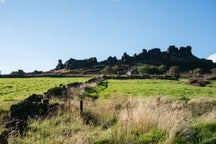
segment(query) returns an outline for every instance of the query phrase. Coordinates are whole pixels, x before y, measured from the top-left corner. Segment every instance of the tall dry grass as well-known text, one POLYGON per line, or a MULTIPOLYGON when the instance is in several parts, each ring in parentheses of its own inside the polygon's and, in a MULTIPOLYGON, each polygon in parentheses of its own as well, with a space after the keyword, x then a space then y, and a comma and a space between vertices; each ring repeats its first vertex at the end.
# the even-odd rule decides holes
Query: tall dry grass
POLYGON ((122 109, 118 117, 118 119, 122 127, 127 131, 132 131, 133 129, 137 129, 139 133, 143 134, 144 133, 150 128, 152 127, 156 127, 164 131, 168 131, 168 139, 164 142, 167 143, 172 143, 173 139, 175 138, 175 134, 179 131, 187 127, 189 123, 191 118, 191 114, 188 110, 183 108, 183 104, 179 102, 177 102, 171 101, 166 98, 160 98, 160 97, 155 100, 154 99, 148 100, 140 98, 129 98, 126 107, 122 109))
POLYGON ((197 116, 195 119, 195 123, 209 123, 216 122, 216 98, 212 97, 201 97, 199 98, 195 98, 191 99, 188 103, 188 105, 193 105, 193 109, 191 109, 192 112, 196 114, 198 111, 200 115, 201 116, 197 116))
MULTIPOLYGON (((195 104, 199 105, 204 100, 200 99, 192 99, 186 105, 185 101, 171 100, 165 97, 151 98, 148 99, 144 98, 115 96, 107 99, 99 99, 95 101, 90 99, 84 99, 84 111, 90 112, 97 120, 97 124, 90 124, 86 125, 79 113, 79 98, 74 97, 73 99, 67 100, 61 100, 53 99, 54 102, 64 103, 64 106, 57 115, 41 121, 33 120, 30 123, 30 129, 26 138, 11 139, 12 143, 18 142, 27 143, 33 140, 37 143, 44 143, 48 142, 53 143, 68 143, 80 144, 103 143, 144 143, 138 140, 149 136, 146 134, 153 128, 157 128, 165 133, 165 136, 151 143, 171 144, 174 143, 177 134, 181 133, 190 132, 190 126, 196 122, 215 122, 216 114, 216 109, 209 111, 198 117, 193 117, 191 109, 188 108, 187 105, 195 104)), ((205 102, 216 100, 206 98, 205 102)))

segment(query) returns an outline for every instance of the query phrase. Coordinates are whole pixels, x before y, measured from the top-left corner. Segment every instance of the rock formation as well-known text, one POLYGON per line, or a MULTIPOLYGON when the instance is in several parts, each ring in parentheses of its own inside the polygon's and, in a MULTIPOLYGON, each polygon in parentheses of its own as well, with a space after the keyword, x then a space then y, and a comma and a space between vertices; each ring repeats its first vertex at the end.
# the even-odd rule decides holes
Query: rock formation
POLYGON ((44 99, 42 95, 33 94, 26 99, 18 103, 11 106, 10 109, 10 117, 3 122, 4 127, 8 129, 3 132, 3 133, 9 135, 17 136, 19 135, 23 135, 23 133, 27 126, 27 120, 30 116, 32 118, 38 117, 45 116, 48 114, 49 104, 48 100, 46 98, 44 99))
POLYGON ((78 60, 72 59, 72 58, 65 62, 64 67, 64 68, 69 69, 76 69, 87 68, 91 67, 95 65, 97 65, 97 59, 94 57, 91 58, 82 60, 78 60))
POLYGON ((123 66, 127 69, 129 69, 132 67, 142 64, 147 64, 159 66, 160 65, 164 65, 168 68, 172 66, 180 66, 183 71, 187 71, 192 70, 196 68, 202 68, 205 72, 209 72, 212 68, 216 67, 216 64, 214 63, 210 60, 202 59, 198 58, 192 54, 192 47, 190 46, 182 47, 178 48, 173 45, 172 45, 167 48, 167 51, 162 51, 158 48, 154 48, 150 50, 143 49, 141 53, 130 56, 125 52, 122 56, 120 60, 119 60, 115 57, 113 57, 109 56, 106 60, 99 62, 96 61, 98 60, 94 57, 87 59, 82 60, 70 59, 63 64, 62 65, 62 61, 59 61, 59 63, 56 67, 56 70, 64 69, 69 70, 83 70, 81 71, 87 70, 86 73, 91 72, 97 74, 105 67, 108 66, 115 66, 113 65, 123 66))
POLYGON ((58 64, 55 69, 56 70, 60 70, 64 68, 64 66, 61 59, 59 61, 58 59, 58 64))

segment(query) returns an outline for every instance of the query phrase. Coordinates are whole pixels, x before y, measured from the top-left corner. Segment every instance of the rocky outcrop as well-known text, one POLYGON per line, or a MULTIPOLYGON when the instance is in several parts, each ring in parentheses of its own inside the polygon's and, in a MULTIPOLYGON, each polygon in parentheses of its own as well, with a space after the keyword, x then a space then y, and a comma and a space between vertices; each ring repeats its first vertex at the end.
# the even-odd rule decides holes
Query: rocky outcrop
POLYGON ((162 54, 160 49, 159 48, 155 48, 150 50, 149 49, 148 54, 153 57, 157 57, 161 55, 162 54))
POLYGON ((27 120, 28 117, 32 117, 32 118, 40 116, 44 116, 47 115, 48 109, 49 104, 48 99, 43 99, 43 95, 41 95, 33 94, 26 99, 22 101, 17 104, 11 106, 10 110, 10 114, 11 118, 13 118, 27 120))
POLYGON ((180 47, 179 52, 179 56, 184 57, 189 57, 193 56, 191 51, 192 49, 192 47, 191 46, 187 46, 185 47, 180 47))
POLYGON ((88 59, 80 60, 76 60, 71 58, 70 60, 66 61, 64 65, 59 61, 59 63, 56 68, 56 70, 60 69, 75 70, 79 70, 84 74, 98 74, 104 67, 117 65, 121 67, 122 66, 126 67, 127 69, 138 65, 145 64, 156 65, 156 66, 160 65, 164 65, 168 68, 172 66, 177 66, 181 67, 183 71, 187 71, 192 70, 196 68, 202 68, 205 72, 209 72, 212 68, 216 67, 216 64, 209 60, 203 59, 198 58, 192 54, 192 47, 190 46, 182 47, 178 48, 174 45, 172 45, 168 47, 166 51, 162 51, 158 48, 154 48, 150 50, 143 49, 141 53, 137 54, 135 54, 132 56, 129 55, 125 52, 119 60, 115 57, 113 57, 109 56, 106 60, 99 62, 96 61, 98 60, 94 57, 88 59))
POLYGON ((23 135, 25 130, 27 126, 27 119, 30 118, 43 117, 47 115, 48 113, 49 107, 49 103, 48 99, 42 97, 44 96, 41 95, 33 94, 26 99, 18 103, 11 106, 10 109, 10 114, 9 118, 4 121, 3 124, 3 126, 7 129, 0 135, 10 135, 14 136, 23 135))
POLYGON ((59 59, 58 64, 55 69, 56 70, 60 70, 64 68, 64 66, 61 59, 60 61, 59 59))
POLYGON ((78 60, 72 59, 72 58, 65 62, 64 67, 64 68, 69 69, 74 69, 87 68, 91 67, 97 64, 97 59, 94 57, 91 58, 82 60, 78 60))
POLYGON ((195 77, 191 79, 190 79, 188 83, 189 84, 195 86, 199 86, 204 87, 208 84, 210 84, 210 82, 205 80, 203 77, 195 77))
POLYGON ((167 50, 167 56, 170 58, 177 59, 181 58, 182 59, 187 59, 191 57, 194 57, 195 58, 192 53, 191 50, 192 50, 191 46, 181 47, 179 48, 181 49, 179 49, 173 45, 171 47, 170 45, 168 49, 167 50))
POLYGON ((118 61, 118 60, 115 56, 113 57, 109 56, 107 59, 99 63, 102 65, 115 65, 118 61))
POLYGON ((170 57, 178 57, 179 52, 178 48, 176 48, 173 44, 171 47, 170 45, 168 49, 167 50, 167 55, 170 57))

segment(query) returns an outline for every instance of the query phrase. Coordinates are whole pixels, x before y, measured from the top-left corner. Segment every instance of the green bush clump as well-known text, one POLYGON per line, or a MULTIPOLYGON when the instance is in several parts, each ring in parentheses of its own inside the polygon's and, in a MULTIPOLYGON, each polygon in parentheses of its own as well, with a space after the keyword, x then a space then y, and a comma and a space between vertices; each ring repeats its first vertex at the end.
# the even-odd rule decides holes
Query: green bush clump
POLYGON ((216 143, 216 122, 211 122, 213 123, 199 123, 195 125, 190 128, 190 132, 187 134, 188 133, 178 134, 176 137, 174 141, 175 144, 183 143, 188 144, 212 144, 216 143))
POLYGON ((167 133, 158 128, 153 128, 149 129, 144 135, 142 135, 140 139, 141 139, 140 143, 157 143, 161 142, 166 138, 167 134, 167 133))

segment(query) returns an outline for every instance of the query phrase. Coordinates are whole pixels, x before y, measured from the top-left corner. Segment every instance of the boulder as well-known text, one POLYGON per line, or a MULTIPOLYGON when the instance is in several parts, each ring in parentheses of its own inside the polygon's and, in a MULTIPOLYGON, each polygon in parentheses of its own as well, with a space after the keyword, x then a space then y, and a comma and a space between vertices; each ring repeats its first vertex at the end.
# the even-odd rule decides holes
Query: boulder
POLYGON ((179 51, 179 55, 182 57, 191 57, 192 55, 191 49, 193 49, 189 46, 185 47, 180 47, 179 51))
POLYGON ((173 45, 169 46, 169 48, 167 50, 167 52, 168 56, 175 57, 179 56, 178 55, 178 51, 179 53, 178 49, 179 48, 177 48, 173 45))
POLYGON ((61 59, 59 61, 58 59, 58 64, 55 69, 55 70, 59 70, 64 69, 64 66, 61 59))
POLYGON ((7 141, 8 137, 8 134, 6 130, 4 130, 0 135, 0 144, 8 144, 8 139, 7 141))
POLYGON ((204 87, 208 84, 210 84, 210 82, 208 81, 203 80, 205 79, 200 78, 196 78, 194 79, 190 79, 188 83, 191 85, 195 86, 199 86, 204 87))
POLYGON ((3 122, 3 126, 8 129, 4 131, 3 131, 1 135, 10 135, 14 136, 23 135, 25 130, 27 126, 27 120, 29 117, 34 118, 47 116, 49 108, 49 103, 48 99, 43 99, 43 96, 41 95, 33 94, 24 100, 18 103, 11 106, 10 109, 10 117, 3 122))
POLYGON ((90 57, 92 58, 81 60, 77 60, 72 58, 67 61, 66 61, 64 65, 66 69, 71 70, 76 69, 89 68, 94 66, 97 65, 98 62, 97 61, 96 57, 90 57))
POLYGON ((43 103, 42 98, 43 100, 43 96, 41 95, 39 95, 33 94, 26 99, 22 101, 17 104, 12 105, 10 109, 10 116, 13 118, 15 118, 27 120, 28 117, 33 117, 47 114, 48 108, 48 103, 43 103))
POLYGON ((152 56, 156 57, 161 55, 161 50, 159 48, 155 48, 150 50, 149 49, 148 53, 151 57, 152 56))
POLYGON ((67 97, 67 90, 66 86, 59 86, 61 87, 57 87, 49 89, 45 94, 44 92, 45 97, 49 99, 52 97, 56 97, 60 98, 67 97))

